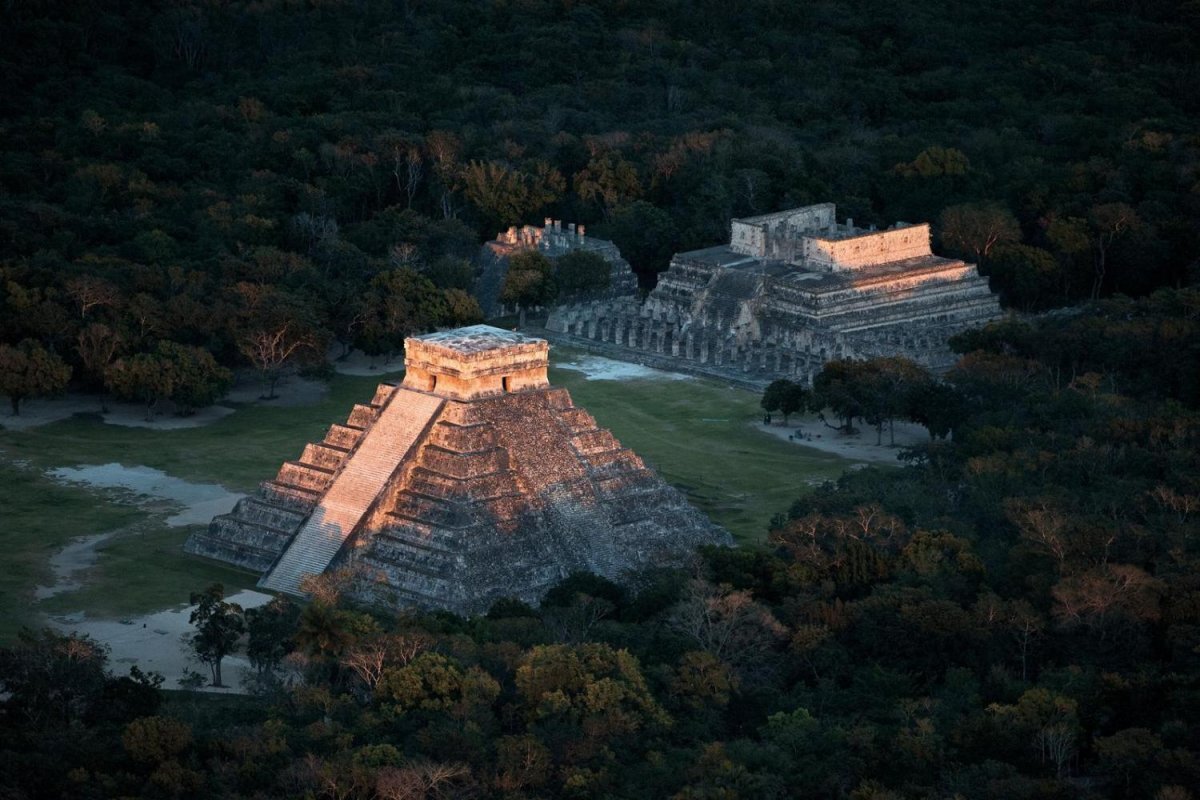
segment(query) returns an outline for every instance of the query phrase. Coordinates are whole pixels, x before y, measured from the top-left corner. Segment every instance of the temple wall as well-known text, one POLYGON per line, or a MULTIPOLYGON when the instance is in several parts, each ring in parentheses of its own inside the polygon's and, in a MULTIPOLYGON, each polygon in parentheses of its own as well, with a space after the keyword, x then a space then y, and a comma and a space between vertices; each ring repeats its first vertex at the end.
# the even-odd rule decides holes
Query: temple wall
POLYGON ((834 271, 842 271, 931 255, 929 224, 923 223, 902 228, 870 233, 843 239, 804 238, 803 243, 803 257, 808 264, 818 268, 825 267, 834 271))
POLYGON ((830 202, 744 219, 733 219, 731 225, 731 248, 734 252, 764 258, 791 259, 801 235, 816 235, 820 232, 836 228, 836 206, 830 202))

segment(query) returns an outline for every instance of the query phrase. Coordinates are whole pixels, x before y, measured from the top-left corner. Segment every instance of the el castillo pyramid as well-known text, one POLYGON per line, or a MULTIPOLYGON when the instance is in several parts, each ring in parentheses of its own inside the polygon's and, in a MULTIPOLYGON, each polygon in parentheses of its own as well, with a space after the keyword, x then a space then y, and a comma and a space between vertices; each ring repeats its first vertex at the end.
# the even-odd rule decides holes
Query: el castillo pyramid
POLYGON ((355 406, 345 424, 334 424, 320 443, 307 444, 298 460, 284 463, 276 477, 187 541, 184 550, 263 573, 260 587, 300 596, 302 578, 349 564, 361 576, 354 594, 371 602, 480 614, 505 596, 534 602, 570 572, 585 570, 617 580, 642 567, 680 563, 699 544, 732 544, 729 534, 713 524, 583 410, 574 406, 568 392, 547 382, 548 344, 543 340, 482 325, 406 339, 405 377, 401 385, 381 384, 369 404, 355 406))

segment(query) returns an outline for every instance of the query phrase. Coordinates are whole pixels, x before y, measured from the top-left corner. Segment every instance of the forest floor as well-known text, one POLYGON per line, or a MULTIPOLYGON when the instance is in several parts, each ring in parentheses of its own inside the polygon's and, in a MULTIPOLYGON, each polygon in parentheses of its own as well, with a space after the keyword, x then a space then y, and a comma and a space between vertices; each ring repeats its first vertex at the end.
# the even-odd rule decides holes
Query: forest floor
MULTIPOLYGON (((185 418, 164 417, 151 426, 127 425, 99 413, 99 401, 92 397, 30 402, 21 414, 40 422, 15 428, 1 415, 0 446, 0 541, 6 569, 0 571, 0 642, 10 641, 22 626, 48 621, 62 629, 89 633, 113 648, 113 664, 135 663, 162 672, 172 687, 188 663, 180 637, 186 630, 187 595, 219 581, 230 596, 251 590, 258 575, 181 553, 188 534, 256 488, 309 441, 319 440, 331 423, 344 420, 353 404, 371 396, 378 381, 399 377, 388 368, 357 355, 327 385, 293 377, 280 385, 277 400, 259 400, 257 386, 245 382, 220 403, 228 412, 185 418)), ((832 479, 867 457, 845 457, 798 445, 754 429, 761 416, 755 394, 710 380, 664 372, 555 348, 551 383, 566 387, 580 405, 740 541, 761 540, 772 515, 784 510, 809 485, 832 479)), ((254 592, 240 596, 248 602, 262 602, 254 592)))

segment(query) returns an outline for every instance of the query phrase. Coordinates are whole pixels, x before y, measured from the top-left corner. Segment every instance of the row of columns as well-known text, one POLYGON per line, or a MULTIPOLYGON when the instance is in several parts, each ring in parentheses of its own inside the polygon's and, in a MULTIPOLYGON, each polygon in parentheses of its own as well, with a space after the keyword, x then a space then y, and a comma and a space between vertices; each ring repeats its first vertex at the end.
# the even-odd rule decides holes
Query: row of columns
POLYGON ((744 345, 723 341, 712 335, 697 335, 692 331, 683 332, 671 325, 645 318, 619 317, 589 317, 568 323, 566 332, 579 337, 612 344, 653 354, 672 357, 720 367, 740 368, 746 372, 764 372, 808 383, 821 364, 831 356, 824 350, 805 352, 772 344, 753 342, 744 345))

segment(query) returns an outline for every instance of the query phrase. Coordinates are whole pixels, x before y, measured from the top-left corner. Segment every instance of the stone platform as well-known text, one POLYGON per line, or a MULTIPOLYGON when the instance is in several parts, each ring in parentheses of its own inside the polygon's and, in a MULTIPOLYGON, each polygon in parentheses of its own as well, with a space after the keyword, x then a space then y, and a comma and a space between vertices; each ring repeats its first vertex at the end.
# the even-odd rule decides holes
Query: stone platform
POLYGON ((807 383, 828 359, 904 356, 939 372, 955 362, 945 342, 955 333, 1002 317, 999 303, 973 265, 932 254, 928 224, 899 224, 883 232, 837 223, 831 203, 731 222, 730 244, 677 254, 647 299, 619 298, 560 307, 549 314, 546 329, 576 340, 593 340, 626 349, 635 361, 640 353, 672 359, 702 372, 722 377, 739 373, 751 383, 783 377, 807 383))

